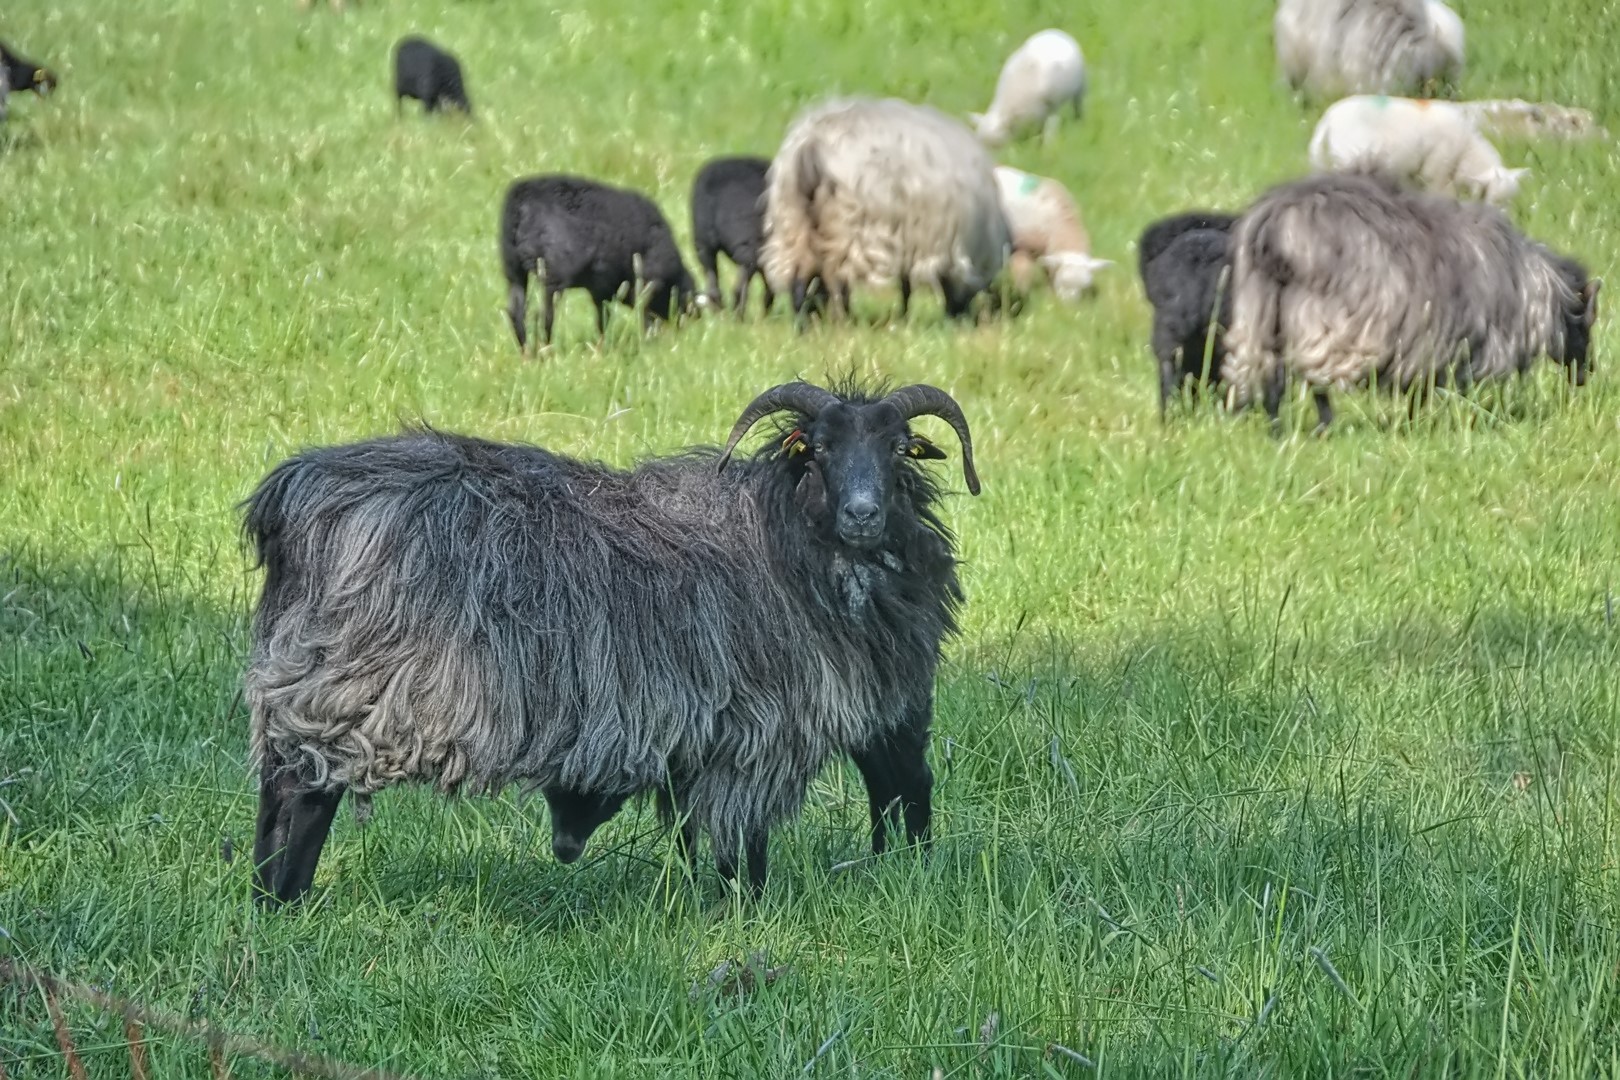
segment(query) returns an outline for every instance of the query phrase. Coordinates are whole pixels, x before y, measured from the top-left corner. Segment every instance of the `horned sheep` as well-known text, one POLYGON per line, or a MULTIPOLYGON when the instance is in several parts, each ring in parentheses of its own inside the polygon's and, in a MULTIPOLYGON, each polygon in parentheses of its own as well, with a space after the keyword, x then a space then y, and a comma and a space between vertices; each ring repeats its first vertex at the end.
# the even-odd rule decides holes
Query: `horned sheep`
POLYGON ((999 76, 993 101, 984 114, 969 114, 980 139, 990 146, 1001 146, 1028 129, 1040 127, 1044 141, 1053 137, 1062 108, 1068 107, 1079 119, 1087 86, 1087 75, 1082 51, 1073 37, 1060 29, 1045 29, 1031 36, 1008 58, 999 76))
POLYGON ((683 263, 668 222, 653 201, 636 192, 569 175, 546 175, 519 180, 510 186, 503 203, 499 228, 501 260, 509 288, 508 315, 520 351, 526 347, 528 278, 538 276, 542 299, 541 341, 551 344, 557 294, 569 288, 585 288, 595 301, 599 337, 605 337, 609 303, 615 300, 631 306, 644 299, 643 328, 654 318, 672 319, 695 300, 695 284, 683 263))
POLYGON ((920 384, 881 394, 792 383, 766 390, 742 411, 724 450, 702 449, 620 470, 536 449, 426 431, 304 452, 275 467, 245 503, 245 529, 266 571, 244 684, 261 787, 255 847, 256 889, 265 903, 293 902, 308 891, 334 813, 346 790, 362 798, 399 781, 429 782, 446 792, 492 790, 514 781, 539 787, 565 816, 553 839, 559 857, 576 858, 591 830, 635 792, 663 791, 689 854, 699 829, 710 834, 721 874, 734 879, 742 849, 752 890, 764 886, 767 830, 797 813, 809 782, 829 759, 852 755, 868 787, 874 851, 902 821, 912 842, 929 836, 932 778, 926 760, 935 671, 961 602, 951 534, 938 517, 940 489, 919 463, 946 455, 908 426, 919 415, 942 417, 958 435, 968 490, 979 492, 967 422, 946 392, 920 384), (726 467, 735 446, 762 419, 787 416, 762 451, 726 467))
POLYGON ((1376 172, 1435 191, 1466 198, 1478 198, 1499 205, 1514 198, 1528 169, 1505 167, 1498 151, 1478 130, 1470 112, 1461 104, 1375 95, 1359 95, 1342 99, 1326 110, 1313 135, 1309 152, 1312 165, 1319 170, 1376 172))
POLYGON ((1225 372, 1237 402, 1261 396, 1274 422, 1289 374, 1311 386, 1322 428, 1333 420, 1328 391, 1370 382, 1403 391, 1453 383, 1461 387, 1524 372, 1540 354, 1565 364, 1572 383, 1585 384, 1599 284, 1576 262, 1524 237, 1497 208, 1403 189, 1386 178, 1350 174, 1325 174, 1275 187, 1252 206, 1234 226, 1232 308, 1225 372))
POLYGON ((973 299, 990 285, 1003 265, 1011 242, 988 152, 963 125, 928 107, 891 99, 849 98, 824 103, 801 114, 791 126, 768 172, 764 267, 773 290, 791 294, 795 313, 803 314, 812 281, 819 280, 836 306, 847 308, 851 285, 899 283, 901 315, 906 312, 914 284, 940 287, 948 316, 969 315, 973 299))
POLYGON ((1112 265, 1111 261, 1090 256, 1090 242, 1077 205, 1067 189, 1058 181, 998 165, 994 171, 1003 209, 1011 234, 1010 276, 1018 292, 1027 293, 1032 283, 1034 268, 1038 264, 1045 272, 1057 297, 1072 303, 1093 287, 1095 272, 1112 265))

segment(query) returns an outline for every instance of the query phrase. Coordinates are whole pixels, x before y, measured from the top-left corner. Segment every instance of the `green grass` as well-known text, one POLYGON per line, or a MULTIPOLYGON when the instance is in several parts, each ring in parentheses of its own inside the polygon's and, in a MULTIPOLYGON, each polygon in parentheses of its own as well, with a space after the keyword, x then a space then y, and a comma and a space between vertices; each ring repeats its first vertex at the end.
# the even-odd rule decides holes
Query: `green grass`
MULTIPOLYGON (((59 98, 17 100, 0 137, 0 865, 0 953, 287 1046, 434 1077, 791 1076, 834 1076, 1336 1075, 1589 1076, 1620 1068, 1618 741, 1620 730, 1620 397, 1611 320, 1600 324, 1593 384, 1572 393, 1553 372, 1400 422, 1401 407, 1368 395, 1346 399, 1331 437, 1271 439, 1258 421, 1201 411, 1160 426, 1131 240, 1151 218, 1193 205, 1237 206, 1303 167, 1309 116, 1273 82, 1268 0, 1035 3, 627 3, 377 0, 347 14, 189 0, 8 8, 4 36, 60 70, 59 98), (936 851, 828 870, 863 853, 865 801, 853 770, 828 771, 798 824, 773 837, 773 880, 761 903, 727 908, 708 869, 695 892, 657 888, 670 849, 646 809, 626 812, 573 868, 552 861, 541 802, 389 791, 364 830, 342 814, 306 910, 266 917, 250 907, 246 859, 255 808, 238 687, 255 576, 238 544, 233 506, 274 462, 300 446, 385 432, 414 420, 618 461, 720 438, 749 396, 775 381, 848 372, 950 387, 973 423, 985 492, 945 508, 961 537, 969 606, 938 690, 936 851), (1120 260, 1091 304, 1063 309, 1043 296, 1013 324, 949 328, 930 299, 904 327, 793 331, 788 322, 707 321, 640 341, 624 317, 595 351, 588 302, 569 296, 552 356, 520 361, 504 321, 493 225, 505 183, 538 170, 574 170, 653 191, 685 242, 689 177, 710 153, 770 152, 796 108, 834 90, 898 93, 959 113, 985 105, 1001 58, 1027 33, 1061 19, 1086 46, 1095 85, 1085 121, 1005 159, 1065 181, 1081 201, 1098 254, 1120 260), (395 120, 386 71, 391 41, 417 29, 463 57, 479 122, 395 120), (749 994, 691 991, 719 962, 760 951, 787 972, 749 994)), ((1617 4, 1462 0, 1472 50, 1466 92, 1581 103, 1620 123, 1617 4)), ((1537 170, 1514 214, 1528 231, 1608 272, 1620 248, 1613 144, 1506 146, 1537 170)), ((63 1076, 41 1000, 0 991, 0 1061, 14 1077, 63 1076)), ((94 1077, 128 1076, 113 1026, 70 1010, 94 1077)), ((199 1047, 158 1038, 159 1076, 208 1076, 199 1047)))

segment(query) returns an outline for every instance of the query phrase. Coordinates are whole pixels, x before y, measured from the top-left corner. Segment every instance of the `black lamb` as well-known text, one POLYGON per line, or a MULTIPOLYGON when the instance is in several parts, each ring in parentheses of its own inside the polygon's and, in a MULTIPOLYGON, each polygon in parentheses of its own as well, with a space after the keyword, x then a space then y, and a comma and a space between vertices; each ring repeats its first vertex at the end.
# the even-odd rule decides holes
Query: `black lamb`
POLYGON ((454 107, 471 116, 472 109, 465 90, 460 64, 451 53, 418 36, 409 36, 397 42, 394 52, 396 111, 400 110, 406 97, 421 101, 426 112, 431 113, 446 107, 454 107))
POLYGON ((1171 396, 1187 384, 1204 380, 1210 385, 1220 384, 1225 351, 1224 332, 1230 320, 1231 306, 1228 284, 1230 275, 1229 232, 1236 218, 1231 215, 1210 211, 1191 211, 1155 222, 1142 233, 1138 243, 1139 271, 1147 298, 1154 308, 1152 350, 1159 363, 1161 417, 1171 396))
POLYGON ((724 253, 736 266, 738 273, 733 307, 740 316, 746 309, 748 290, 756 273, 764 284, 764 310, 769 313, 775 296, 759 265, 764 242, 764 196, 769 159, 747 156, 710 159, 698 172, 693 185, 691 200, 694 244, 699 264, 706 276, 708 302, 717 307, 723 306, 718 273, 717 254, 724 253))
POLYGON ((644 330, 654 316, 667 320, 686 310, 695 297, 696 287, 680 256, 669 224, 653 201, 635 192, 570 175, 547 175, 518 180, 507 190, 500 222, 500 250, 509 289, 508 313, 520 350, 526 347, 528 277, 539 276, 542 300, 541 341, 551 344, 557 293, 570 288, 586 288, 596 304, 598 333, 605 338, 608 303, 616 299, 632 307, 645 295, 644 330))

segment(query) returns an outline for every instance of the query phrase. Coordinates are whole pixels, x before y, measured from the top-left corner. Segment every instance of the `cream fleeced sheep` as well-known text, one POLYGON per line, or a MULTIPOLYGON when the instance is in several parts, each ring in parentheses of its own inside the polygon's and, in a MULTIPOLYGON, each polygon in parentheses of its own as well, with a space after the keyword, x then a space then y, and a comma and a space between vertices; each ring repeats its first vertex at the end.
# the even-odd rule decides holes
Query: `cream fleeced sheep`
POLYGON ((1065 302, 1075 302, 1093 286, 1096 271, 1111 265, 1111 261, 1090 256, 1090 242, 1076 202, 1066 188, 1056 180, 998 165, 994 171, 1003 210, 1011 233, 1012 251, 1009 269, 1014 286, 1021 293, 1029 292, 1036 264, 1044 270, 1055 294, 1065 302))
POLYGON ((1087 74, 1081 48, 1072 36, 1058 29, 1045 29, 1033 35, 1008 58, 999 77, 991 106, 982 114, 969 114, 979 138, 988 145, 999 146, 1027 130, 1040 125, 1044 140, 1053 135, 1061 108, 1069 105, 1078 119, 1087 87, 1087 74))
POLYGON ((766 187, 764 272, 774 290, 792 295, 795 312, 803 312, 811 283, 817 281, 837 303, 846 303, 851 286, 899 283, 903 314, 913 285, 939 287, 949 315, 966 315, 974 297, 988 287, 1004 265, 1011 243, 988 153, 965 126, 928 107, 891 99, 849 98, 813 106, 793 122, 770 168, 766 187))
POLYGON ((1313 135, 1309 152, 1312 166, 1321 171, 1376 172, 1429 190, 1501 205, 1514 198, 1528 169, 1505 167, 1495 147, 1478 131, 1472 115, 1463 104, 1375 95, 1358 95, 1339 100, 1324 113, 1313 135))

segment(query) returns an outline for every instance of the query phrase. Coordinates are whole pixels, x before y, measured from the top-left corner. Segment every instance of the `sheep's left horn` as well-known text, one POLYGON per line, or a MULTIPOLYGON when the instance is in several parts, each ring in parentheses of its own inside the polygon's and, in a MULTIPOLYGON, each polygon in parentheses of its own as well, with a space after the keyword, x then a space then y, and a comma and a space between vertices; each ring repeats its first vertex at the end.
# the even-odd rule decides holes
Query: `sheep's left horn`
POLYGON ((895 390, 882 400, 892 405, 908 420, 919 415, 932 415, 944 419, 951 425, 962 445, 964 479, 970 492, 974 495, 980 494, 980 484, 974 465, 971 434, 964 416, 959 406, 949 394, 931 385, 915 384, 895 390))
POLYGON ((795 410, 813 418, 825 407, 842 399, 826 389, 801 381, 776 386, 762 393, 747 406, 734 426, 718 462, 717 471, 724 469, 737 444, 757 422, 767 416, 780 411, 795 410))

